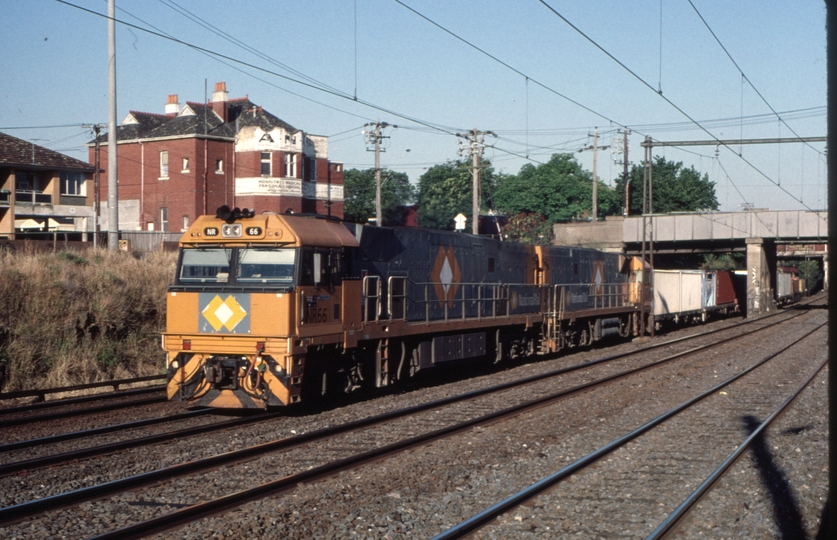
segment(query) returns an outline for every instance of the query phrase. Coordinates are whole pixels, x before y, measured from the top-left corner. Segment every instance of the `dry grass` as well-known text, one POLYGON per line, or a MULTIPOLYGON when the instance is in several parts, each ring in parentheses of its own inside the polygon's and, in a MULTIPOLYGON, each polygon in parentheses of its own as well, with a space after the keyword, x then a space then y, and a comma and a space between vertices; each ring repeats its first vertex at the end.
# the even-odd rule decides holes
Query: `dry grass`
POLYGON ((0 255, 0 372, 5 374, 4 391, 43 387, 51 387, 161 373, 164 366, 164 355, 160 347, 160 335, 165 323, 165 288, 175 273, 176 253, 154 252, 139 258, 126 253, 101 250, 90 250, 84 253, 61 252, 53 254, 7 253, 0 255))

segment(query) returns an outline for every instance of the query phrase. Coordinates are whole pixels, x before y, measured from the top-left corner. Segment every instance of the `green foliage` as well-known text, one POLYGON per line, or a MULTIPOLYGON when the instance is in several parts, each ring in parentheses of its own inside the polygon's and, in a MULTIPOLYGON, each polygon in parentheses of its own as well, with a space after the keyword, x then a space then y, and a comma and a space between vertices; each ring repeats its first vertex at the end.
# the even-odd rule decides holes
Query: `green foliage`
MULTIPOLYGON (((363 170, 351 169, 344 172, 344 220, 359 223, 367 223, 369 219, 376 219, 376 192, 375 169, 363 170)), ((384 225, 400 225, 403 220, 404 208, 415 199, 415 188, 409 181, 408 174, 384 170, 381 173, 381 196, 383 219, 384 225)))
POLYGON ((732 253, 734 254, 720 254, 722 255, 708 254, 704 255, 704 260, 701 266, 702 269, 711 270, 732 270, 741 269, 745 267, 744 254, 732 253))
POLYGON ((806 287, 808 291, 813 291, 818 286, 823 274, 822 270, 818 261, 813 259, 805 260, 799 262, 798 266, 800 274, 800 277, 806 281, 806 287))
POLYGON ((530 213, 526 214, 520 214, 510 217, 504 229, 504 233, 510 241, 543 246, 550 245, 552 233, 552 226, 542 215, 535 213, 530 213))
MULTIPOLYGON (((694 167, 683 168, 683 163, 668 161, 658 155, 654 160, 652 170, 653 212, 658 213, 685 211, 717 210, 719 205, 715 192, 715 182, 710 181, 705 173, 702 177, 694 167)), ((630 213, 633 215, 642 214, 643 180, 644 169, 642 165, 634 165, 629 174, 631 182, 630 191, 631 206, 630 213)), ((625 188, 624 178, 619 178, 616 183, 616 191, 623 199, 625 188)))
POLYGON ((58 253, 57 258, 63 260, 73 263, 80 266, 86 266, 90 264, 86 259, 72 252, 68 251, 63 251, 58 253))
MULTIPOLYGON (((542 215, 550 223, 566 221, 590 216, 592 212, 592 174, 584 170, 572 154, 554 154, 547 163, 536 166, 529 164, 524 165, 517 175, 504 176, 498 181, 493 200, 498 210, 509 215, 534 213, 542 215)), ((599 180, 597 187, 598 211, 599 216, 616 214, 620 210, 619 194, 599 180)))
MULTIPOLYGON (((470 164, 464 160, 437 165, 427 170, 419 179, 417 206, 418 221, 420 226, 430 228, 452 230, 455 225, 453 219, 457 214, 462 213, 468 217, 468 231, 472 222, 472 202, 473 184, 470 164)), ((485 160, 480 174, 482 187, 481 210, 490 206, 486 204, 494 192, 495 174, 493 168, 485 160)))

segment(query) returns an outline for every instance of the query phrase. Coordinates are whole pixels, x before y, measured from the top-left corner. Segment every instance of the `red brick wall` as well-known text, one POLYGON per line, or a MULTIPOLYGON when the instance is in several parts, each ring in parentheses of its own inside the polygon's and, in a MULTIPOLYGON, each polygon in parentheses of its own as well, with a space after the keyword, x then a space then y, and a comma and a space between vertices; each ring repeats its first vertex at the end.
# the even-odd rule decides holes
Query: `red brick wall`
MULTIPOLYGON (((168 231, 181 231, 184 215, 190 224, 203 212, 206 203, 206 213, 213 213, 218 206, 232 203, 233 191, 233 148, 231 142, 211 141, 189 138, 118 145, 118 164, 119 200, 139 200, 141 229, 146 229, 149 222, 153 223, 155 230, 161 230, 161 208, 168 208, 168 231), (160 179, 160 151, 168 151, 169 174, 167 179, 160 179), (223 172, 219 174, 215 170, 217 158, 224 160, 223 172), (184 156, 189 159, 189 170, 185 173, 182 168, 184 156), (206 170, 204 158, 206 154, 206 170)), ((107 146, 102 146, 100 152, 100 164, 104 171, 101 175, 100 198, 104 205, 107 200, 107 171, 108 157, 107 146)), ((94 159, 94 149, 90 149, 90 160, 94 159)))
MULTIPOLYGON (((260 175, 261 155, 259 151, 235 153, 233 143, 190 138, 138 143, 127 143, 118 145, 119 162, 118 166, 119 200, 139 200, 141 228, 146 230, 150 221, 156 230, 161 230, 161 208, 168 208, 168 231, 181 231, 184 215, 191 224, 200 214, 212 214, 221 205, 253 209, 258 213, 265 211, 284 213, 289 209, 296 213, 316 213, 343 218, 343 202, 333 201, 330 205, 325 201, 284 196, 280 197, 256 196, 234 197, 234 176, 251 177, 260 175), (169 175, 167 180, 160 179, 160 151, 168 151, 169 175), (223 173, 216 172, 216 159, 224 159, 223 173), (182 167, 183 157, 189 158, 189 171, 184 173, 182 167)), ((343 171, 326 159, 317 159, 317 182, 321 184, 343 185, 343 171)), ((100 155, 101 175, 100 199, 105 208, 107 200, 107 146, 102 146, 100 155)), ((274 177, 284 177, 284 152, 272 152, 272 172, 274 177)), ((297 177, 301 179, 303 162, 300 155, 297 167, 297 177)), ((95 149, 89 148, 90 163, 95 159, 95 149)))

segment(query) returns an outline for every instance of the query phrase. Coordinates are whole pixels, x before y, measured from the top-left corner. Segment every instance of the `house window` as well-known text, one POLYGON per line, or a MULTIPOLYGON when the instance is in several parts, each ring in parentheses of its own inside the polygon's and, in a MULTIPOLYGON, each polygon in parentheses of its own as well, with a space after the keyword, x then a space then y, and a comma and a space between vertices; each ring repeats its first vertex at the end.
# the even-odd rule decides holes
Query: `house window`
POLYGON ((304 160, 304 168, 303 172, 304 176, 304 180, 312 182, 316 181, 316 158, 307 158, 307 156, 304 160))
POLYGON ((160 230, 164 232, 168 230, 168 208, 160 208, 160 230))
POLYGON ((215 166, 215 170, 216 174, 222 174, 224 171, 224 166, 223 159, 216 159, 215 166))
POLYGON ((183 157, 182 160, 182 172, 189 172, 189 158, 187 157, 183 157))
POLYGON ((82 196, 86 195, 85 190, 85 179, 83 173, 75 172, 63 172, 60 174, 61 182, 61 195, 71 195, 82 196))
POLYGON ((271 163, 272 154, 269 152, 261 152, 261 167, 260 171, 262 176, 272 176, 271 163))
POLYGON ((168 151, 160 151, 160 178, 169 178, 169 170, 168 151))
POLYGON ((33 173, 20 172, 15 175, 16 186, 16 190, 21 191, 31 191, 29 190, 37 191, 39 182, 35 174, 33 173))
POLYGON ((287 153, 289 154, 285 154, 285 177, 294 178, 296 177, 296 172, 297 154, 287 153))
POLYGON ((186 231, 188 229, 189 225, 189 217, 185 215, 183 216, 182 217, 182 231, 186 231))

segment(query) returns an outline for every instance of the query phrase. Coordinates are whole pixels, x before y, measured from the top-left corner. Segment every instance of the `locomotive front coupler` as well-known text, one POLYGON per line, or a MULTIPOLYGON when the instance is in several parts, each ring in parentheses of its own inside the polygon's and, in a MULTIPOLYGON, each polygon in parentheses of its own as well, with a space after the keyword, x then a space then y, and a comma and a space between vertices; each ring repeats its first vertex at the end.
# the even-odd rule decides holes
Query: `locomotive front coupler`
POLYGON ((239 374, 242 368, 245 369, 250 365, 249 361, 240 357, 233 357, 216 356, 208 358, 203 367, 205 379, 217 389, 228 389, 239 390, 239 374))

